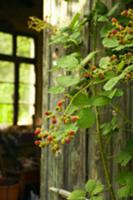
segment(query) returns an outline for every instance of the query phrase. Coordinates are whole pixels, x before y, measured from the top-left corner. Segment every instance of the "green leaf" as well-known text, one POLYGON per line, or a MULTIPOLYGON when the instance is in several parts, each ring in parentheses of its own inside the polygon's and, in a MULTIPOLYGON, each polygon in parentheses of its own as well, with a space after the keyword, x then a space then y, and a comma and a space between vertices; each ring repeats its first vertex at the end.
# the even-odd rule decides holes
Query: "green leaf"
POLYGON ((77 68, 77 67, 79 63, 77 59, 74 57, 76 56, 70 55, 66 56, 64 56, 60 58, 57 62, 57 66, 60 68, 62 68, 70 70, 77 68))
POLYGON ((120 162, 121 166, 126 166, 129 162, 130 161, 132 160, 133 156, 130 152, 126 151, 128 152, 125 151, 123 151, 118 155, 117 160, 119 164, 120 162))
POLYGON ((129 72, 133 71, 133 65, 129 65, 131 66, 126 67, 124 71, 129 72))
POLYGON ((103 184, 100 183, 100 182, 93 179, 91 179, 86 183, 85 188, 88 193, 90 193, 90 197, 91 196, 97 195, 102 192, 104 188, 103 184))
POLYGON ((101 58, 99 64, 100 68, 106 69, 107 68, 109 63, 110 63, 110 57, 108 56, 106 57, 101 58))
POLYGON ((86 192, 83 190, 77 190, 73 191, 68 197, 68 200, 84 200, 85 198, 86 192))
POLYGON ((130 188, 128 186, 124 186, 122 187, 118 190, 118 194, 117 192, 119 198, 129 197, 130 192, 130 188))
POLYGON ((108 97, 102 96, 95 96, 97 97, 93 97, 91 98, 92 104, 92 105, 97 106, 104 106, 110 103, 110 99, 108 97))
POLYGON ((123 59, 117 66, 117 71, 119 72, 123 69, 125 65, 125 61, 123 59))
POLYGON ((108 8, 107 7, 102 1, 98 0, 95 7, 95 10, 97 14, 101 14, 102 15, 107 13, 108 12, 108 8))
POLYGON ((64 92, 65 90, 65 88, 60 86, 53 86, 55 87, 51 87, 48 91, 49 93, 54 94, 59 94, 64 92))
POLYGON ((107 26, 103 26, 100 31, 100 36, 102 37, 106 37, 107 33, 113 29, 112 25, 109 23, 107 24, 105 25, 107 26))
POLYGON ((72 28, 74 27, 75 23, 79 22, 80 14, 81 13, 76 13, 72 19, 71 23, 70 23, 69 27, 72 28))
POLYGON ((90 53, 82 60, 82 62, 80 64, 80 66, 84 67, 88 62, 94 58, 98 51, 94 51, 90 53))
POLYGON ((83 109, 76 114, 79 116, 79 119, 77 123, 80 129, 81 128, 88 128, 92 127, 93 123, 94 125, 95 119, 95 115, 92 110, 93 109, 85 108, 83 109))
POLYGON ((98 19, 99 22, 106 22, 110 19, 106 18, 108 17, 104 15, 102 17, 101 15, 98 19))
POLYGON ((121 3, 119 2, 117 3, 115 3, 115 4, 109 11, 107 15, 109 17, 113 15, 117 12, 118 12, 118 8, 120 7, 121 3))
POLYGON ((89 199, 92 200, 103 200, 103 197, 101 196, 93 196, 89 199))
POLYGON ((122 76, 116 76, 118 77, 114 77, 109 80, 104 86, 104 88, 106 91, 110 90, 114 89, 113 88, 119 81, 120 80, 122 79, 122 76))
POLYGON ((113 48, 118 46, 119 44, 119 42, 116 37, 111 37, 113 38, 104 38, 103 41, 103 46, 109 48, 113 48))
POLYGON ((122 185, 122 186, 118 192, 118 195, 121 197, 126 197, 133 196, 133 172, 131 171, 127 171, 125 172, 121 172, 119 175, 118 179, 118 183, 122 185))
POLYGON ((87 95, 83 93, 81 93, 73 100, 72 104, 78 107, 89 105, 89 99, 87 95))
POLYGON ((56 79, 58 84, 61 86, 65 87, 69 87, 78 83, 79 82, 79 78, 75 76, 74 78, 71 74, 70 76, 61 76, 56 78, 58 79, 56 79))
POLYGON ((123 95, 123 91, 120 89, 115 88, 115 89, 107 91, 104 91, 102 94, 102 95, 107 97, 111 99, 114 97, 118 97, 123 95))
POLYGON ((88 181, 85 185, 85 189, 88 193, 92 194, 92 193, 96 186, 96 180, 92 179, 88 180, 88 181))

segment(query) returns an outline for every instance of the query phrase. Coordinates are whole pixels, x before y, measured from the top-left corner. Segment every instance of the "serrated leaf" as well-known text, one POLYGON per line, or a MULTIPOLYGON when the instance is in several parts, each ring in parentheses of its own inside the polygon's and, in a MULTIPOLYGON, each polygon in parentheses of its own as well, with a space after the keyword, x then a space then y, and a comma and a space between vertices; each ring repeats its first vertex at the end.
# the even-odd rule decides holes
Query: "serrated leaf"
POLYGON ((94 195, 96 195, 102 192, 104 188, 103 184, 102 184, 99 182, 97 182, 97 184, 95 188, 92 193, 94 195))
POLYGON ((103 46, 109 48, 113 48, 118 46, 119 44, 119 42, 116 37, 111 37, 113 38, 104 38, 103 41, 103 46))
POLYGON ((110 63, 110 57, 108 56, 106 57, 101 58, 99 64, 100 68, 106 69, 107 68, 109 63, 110 63))
POLYGON ((95 119, 95 115, 92 110, 93 109, 85 108, 83 109, 76 114, 79 116, 79 119, 77 123, 80 129, 81 128, 88 128, 92 127, 93 123, 94 125, 95 119))
POLYGON ((76 77, 70 76, 59 76, 61 77, 57 77, 57 79, 56 79, 58 84, 61 86, 65 87, 69 87, 78 83, 79 82, 79 78, 75 76, 76 77))
POLYGON ((92 193, 96 186, 96 180, 92 179, 88 180, 88 181, 85 185, 85 189, 87 192, 91 194, 92 193))
POLYGON ((77 190, 73 191, 68 197, 68 200, 84 200, 85 198, 86 192, 83 190, 77 190))
POLYGON ((60 58, 57 62, 57 66, 60 68, 62 68, 70 70, 77 68, 77 67, 79 63, 77 59, 72 55, 67 55, 69 56, 64 56, 60 58))
POLYGON ((54 94, 59 94, 64 92, 65 90, 65 88, 60 86, 53 86, 55 87, 51 87, 48 91, 49 93, 54 94))
POLYGON ((110 103, 110 99, 108 97, 102 96, 95 96, 97 97, 93 97, 91 98, 92 104, 92 105, 97 106, 104 106, 110 103))
POLYGON ((89 192, 91 197, 95 195, 97 195, 102 192, 104 188, 103 186, 104 185, 100 183, 100 182, 93 179, 92 179, 88 180, 88 181, 85 186, 86 192, 87 190, 88 194, 89 192))

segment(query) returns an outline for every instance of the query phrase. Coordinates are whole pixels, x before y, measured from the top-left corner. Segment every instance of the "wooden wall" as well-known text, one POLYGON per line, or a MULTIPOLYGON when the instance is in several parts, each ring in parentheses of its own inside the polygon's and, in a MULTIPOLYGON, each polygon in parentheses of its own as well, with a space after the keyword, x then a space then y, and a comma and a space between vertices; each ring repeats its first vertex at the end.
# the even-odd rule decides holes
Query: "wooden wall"
MULTIPOLYGON (((60 156, 56 157, 47 149, 42 150, 41 159, 41 200, 58 200, 62 199, 56 194, 49 191, 49 188, 53 186, 53 187, 62 188, 70 191, 74 188, 77 188, 81 186, 90 178, 99 178, 103 181, 103 171, 101 167, 101 163, 99 154, 99 150, 97 146, 97 142, 95 130, 92 129, 88 131, 80 132, 77 138, 73 142, 73 144, 64 146, 62 151, 64 152, 60 156)), ((93 5, 94 1, 90 0, 74 0, 68 3, 62 0, 48 0, 45 2, 44 0, 44 16, 50 16, 49 20, 54 24, 63 25, 68 22, 71 18, 77 11, 83 14, 88 13, 91 9, 93 5)), ((48 87, 51 86, 55 75, 48 72, 52 65, 52 55, 56 47, 51 47, 48 45, 49 41, 48 33, 44 31, 44 35, 43 64, 43 109, 46 110, 53 107, 56 102, 56 97, 48 94, 48 87)), ((123 133, 123 138, 121 137, 121 133, 117 135, 117 139, 115 138, 108 147, 109 154, 112 155, 120 150, 120 146, 124 145, 124 141, 128 134, 123 133)), ((131 99, 132 94, 130 93, 128 88, 126 95, 122 102, 128 113, 133 119, 133 112, 131 112, 131 108, 133 111, 133 103, 131 99), (130 110, 128 109, 130 104, 130 110)), ((86 54, 89 50, 93 50, 93 44, 91 41, 90 35, 88 35, 88 31, 90 27, 88 25, 84 32, 84 50, 86 54)), ((112 180, 115 186, 116 175, 119 169, 115 166, 115 161, 111 161, 113 162, 109 162, 110 171, 112 176, 112 180)), ((103 0, 104 3, 105 1, 110 9, 112 1, 103 0)), ((107 109, 103 114, 103 118, 109 115, 107 109)), ((122 128, 121 131, 124 132, 125 129, 122 128)), ((101 45, 99 41, 99 46, 101 45)))

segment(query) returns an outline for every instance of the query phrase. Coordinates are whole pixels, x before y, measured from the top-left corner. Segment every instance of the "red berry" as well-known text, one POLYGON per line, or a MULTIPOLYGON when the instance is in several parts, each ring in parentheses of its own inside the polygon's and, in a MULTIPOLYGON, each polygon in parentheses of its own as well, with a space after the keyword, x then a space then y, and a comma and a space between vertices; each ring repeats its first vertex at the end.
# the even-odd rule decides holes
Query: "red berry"
POLYGON ((124 10, 121 14, 121 15, 126 16, 128 16, 128 10, 124 10))
POLYGON ((92 74, 88 72, 87 72, 83 74, 83 77, 87 78, 91 78, 92 76, 92 74))
POLYGON ((64 102, 64 100, 61 100, 57 102, 57 106, 61 107, 64 102))
POLYGON ((65 139, 65 143, 69 144, 71 141, 70 137, 66 137, 65 139))
POLYGON ((100 80, 103 80, 105 78, 104 73, 99 73, 98 76, 100 80))
POLYGON ((75 135, 75 131, 71 130, 68 132, 68 135, 72 136, 75 135))
POLYGON ((74 123, 79 119, 79 116, 71 116, 71 122, 74 123))
POLYGON ((39 145, 41 141, 39 140, 35 140, 34 143, 37 147, 39 145))
POLYGON ((50 142, 53 140, 53 136, 51 135, 50 134, 47 138, 47 141, 50 142))
POLYGON ((94 71, 98 68, 95 66, 93 66, 91 67, 92 71, 94 71))
POLYGON ((113 18, 111 19, 112 23, 116 23, 117 21, 117 19, 115 18, 113 18))
POLYGON ((52 112, 51 111, 47 111, 43 113, 45 114, 44 115, 48 116, 52 114, 52 112))
POLYGON ((55 116, 53 116, 51 122, 53 123, 51 124, 56 124, 57 122, 57 120, 55 116))
POLYGON ((125 28, 121 25, 119 25, 118 28, 119 30, 123 30, 125 28))
POLYGON ((119 31, 115 29, 110 32, 114 35, 119 31))
POLYGON ((36 135, 40 134, 41 130, 42 129, 38 128, 34 131, 34 135, 36 135))

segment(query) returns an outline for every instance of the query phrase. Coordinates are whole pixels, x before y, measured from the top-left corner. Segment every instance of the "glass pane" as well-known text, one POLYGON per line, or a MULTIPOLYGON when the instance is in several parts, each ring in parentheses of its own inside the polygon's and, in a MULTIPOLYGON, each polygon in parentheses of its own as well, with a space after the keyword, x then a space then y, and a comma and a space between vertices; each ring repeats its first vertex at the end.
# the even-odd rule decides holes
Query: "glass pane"
POLYGON ((19 101, 20 103, 33 104, 35 103, 35 87, 33 85, 29 85, 21 84, 19 86, 19 101))
POLYGON ((6 104, 0 104, 0 125, 6 126, 7 125, 11 125, 13 121, 13 106, 9 104, 10 105, 6 104))
POLYGON ((11 55, 12 53, 12 48, 13 50, 12 45, 12 35, 7 33, 0 32, 0 53, 2 54, 6 54, 11 55))
POLYGON ((18 36, 17 39, 17 56, 25 57, 34 58, 35 55, 33 54, 35 53, 34 48, 34 42, 33 38, 26 37, 22 36, 18 36))
POLYGON ((0 102, 5 103, 12 103, 13 101, 14 87, 14 85, 12 84, 5 83, 1 83, 0 86, 0 102))
POLYGON ((6 61, 0 61, 0 81, 5 82, 14 82, 14 63, 6 61))
POLYGON ((22 63, 24 64, 20 64, 20 82, 23 83, 30 83, 34 84, 35 82, 35 76, 34 65, 30 64, 28 64, 22 63))
POLYGON ((33 122, 33 116, 35 112, 35 109, 33 105, 26 105, 20 104, 19 107, 19 114, 18 121, 18 125, 26 125, 34 123, 33 122))

